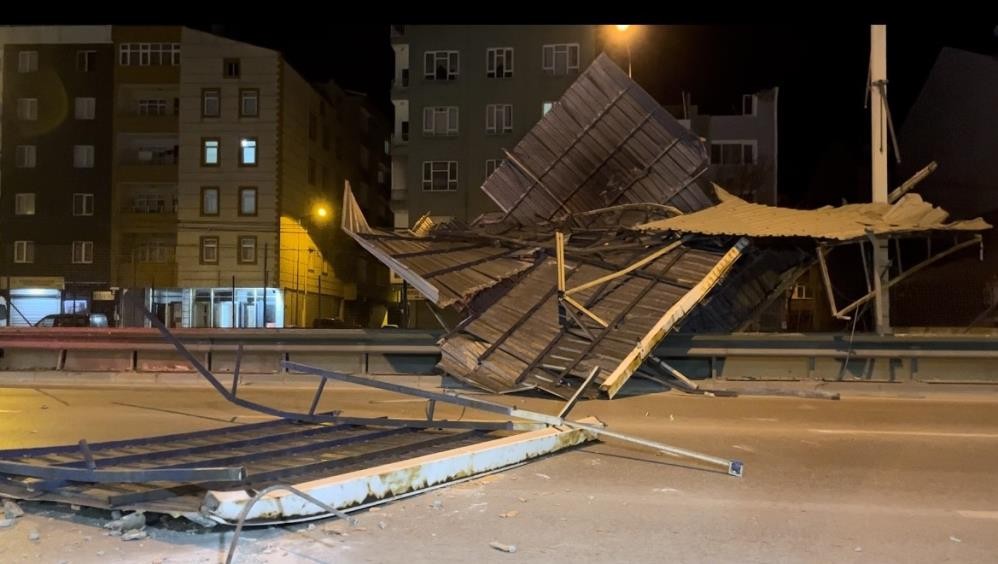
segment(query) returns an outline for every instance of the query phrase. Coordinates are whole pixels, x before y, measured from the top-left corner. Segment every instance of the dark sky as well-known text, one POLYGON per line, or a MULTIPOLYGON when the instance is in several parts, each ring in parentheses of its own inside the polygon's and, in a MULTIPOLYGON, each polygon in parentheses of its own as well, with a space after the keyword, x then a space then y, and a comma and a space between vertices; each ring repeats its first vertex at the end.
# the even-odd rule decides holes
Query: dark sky
MULTIPOLYGON (((774 86, 780 86, 780 203, 813 205, 840 202, 843 197, 856 202, 868 197, 868 175, 864 168, 868 160, 869 114, 863 107, 869 48, 869 26, 864 24, 803 24, 764 26, 645 25, 637 27, 632 48, 634 78, 663 104, 679 104, 681 90, 689 92, 702 113, 738 113, 742 94, 774 86)), ((312 80, 333 79, 346 88, 367 92, 389 112, 391 108, 388 96, 392 71, 392 54, 388 40, 388 24, 339 26, 318 23, 274 28, 262 24, 226 25, 214 29, 224 35, 283 51, 293 66, 312 80)), ((903 23, 888 25, 888 91, 893 120, 899 129, 943 45, 989 54, 998 54, 997 22, 967 20, 963 23, 903 23)), ((211 31, 211 24, 191 26, 211 31)), ((623 67, 627 59, 616 57, 623 67)))

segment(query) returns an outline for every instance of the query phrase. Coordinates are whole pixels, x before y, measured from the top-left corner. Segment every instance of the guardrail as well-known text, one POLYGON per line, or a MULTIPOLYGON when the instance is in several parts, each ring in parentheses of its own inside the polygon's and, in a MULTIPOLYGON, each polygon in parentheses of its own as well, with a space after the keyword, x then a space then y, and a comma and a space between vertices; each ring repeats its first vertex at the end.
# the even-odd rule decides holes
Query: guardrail
MULTIPOLYGON (((998 383, 998 335, 913 333, 887 336, 834 334, 789 334, 671 335, 657 347, 656 354, 690 377, 735 380, 842 380, 998 383)), ((371 374, 430 374, 440 355, 436 342, 443 333, 436 331, 402 330, 218 329, 174 329, 174 333, 214 371, 227 372, 233 368, 236 348, 243 346, 242 371, 248 373, 280 373, 282 361, 296 361, 354 373, 371 374)), ((0 370, 130 371, 143 372, 188 372, 192 369, 154 329, 130 328, 1 328, 0 333, 0 370)))

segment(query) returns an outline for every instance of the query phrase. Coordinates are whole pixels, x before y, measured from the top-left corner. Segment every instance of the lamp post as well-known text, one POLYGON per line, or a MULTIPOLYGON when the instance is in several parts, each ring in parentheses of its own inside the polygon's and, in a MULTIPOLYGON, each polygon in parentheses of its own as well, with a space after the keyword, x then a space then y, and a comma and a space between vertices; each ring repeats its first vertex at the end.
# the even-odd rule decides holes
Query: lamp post
MULTIPOLYGON (((307 310, 307 300, 308 268, 309 264, 305 264, 304 279, 304 284, 302 284, 301 267, 302 258, 301 247, 301 242, 302 234, 297 235, 296 266, 296 286, 301 290, 303 298, 300 308, 297 308, 296 315, 299 327, 304 327, 307 310)), ((330 216, 327 208, 321 204, 313 207, 312 213, 306 214, 297 218, 299 226, 301 227, 304 235, 308 237, 308 231, 305 227, 304 221, 307 220, 314 225, 317 225, 330 216)), ((308 257, 317 250, 310 247, 308 250, 308 257)))
POLYGON ((631 53, 631 49, 630 40, 629 36, 627 32, 631 26, 629 25, 615 25, 616 29, 620 32, 624 40, 626 48, 627 53, 628 67, 628 77, 631 78, 632 76, 631 53))

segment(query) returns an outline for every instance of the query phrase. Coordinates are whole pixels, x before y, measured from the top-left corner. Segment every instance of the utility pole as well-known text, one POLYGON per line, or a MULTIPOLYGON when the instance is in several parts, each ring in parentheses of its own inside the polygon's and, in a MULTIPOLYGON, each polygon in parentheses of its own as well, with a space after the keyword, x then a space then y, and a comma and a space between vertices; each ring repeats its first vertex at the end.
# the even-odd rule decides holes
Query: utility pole
MULTIPOLYGON (((886 40, 886 25, 872 25, 869 69, 870 83, 868 87, 870 91, 871 123, 871 163, 872 199, 873 203, 888 203, 887 155, 889 148, 887 121, 887 102, 885 98, 887 81, 886 40)), ((885 238, 871 238, 873 249, 873 281, 876 292, 875 305, 875 326, 877 334, 882 335, 890 333, 890 307, 889 292, 886 286, 889 276, 889 240, 885 238)))

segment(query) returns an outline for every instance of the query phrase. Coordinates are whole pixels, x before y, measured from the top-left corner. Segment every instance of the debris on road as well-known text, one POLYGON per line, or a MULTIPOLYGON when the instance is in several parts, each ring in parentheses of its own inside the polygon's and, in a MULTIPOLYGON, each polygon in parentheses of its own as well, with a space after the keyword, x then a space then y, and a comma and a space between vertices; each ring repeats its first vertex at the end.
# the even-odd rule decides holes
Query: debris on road
POLYGON ((124 532, 143 528, 146 524, 146 519, 143 512, 134 512, 118 519, 109 522, 104 525, 104 529, 109 529, 113 531, 119 531, 124 532))
POLYGON ((121 535, 121 540, 124 541, 142 540, 148 538, 148 533, 144 530, 131 530, 121 535))
POLYGON ((8 519, 15 519, 24 515, 24 511, 20 507, 20 506, 13 501, 9 500, 4 500, 3 505, 3 510, 4 516, 8 519))
POLYGON ((40 538, 40 534, 36 529, 32 529, 29 533, 28 537, 30 541, 39 541, 41 537, 40 538))
POLYGON ((498 541, 493 541, 489 543, 489 546, 497 550, 508 553, 516 553, 517 549, 516 545, 506 544, 502 543, 498 541))
POLYGON ((516 510, 512 510, 499 514, 498 516, 503 519, 516 517, 519 513, 520 512, 516 510))
POLYGON ((961 543, 962 541, 961 539, 954 536, 950 536, 949 539, 950 540, 953 542, 957 543, 961 543))

